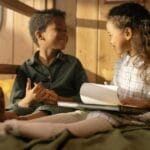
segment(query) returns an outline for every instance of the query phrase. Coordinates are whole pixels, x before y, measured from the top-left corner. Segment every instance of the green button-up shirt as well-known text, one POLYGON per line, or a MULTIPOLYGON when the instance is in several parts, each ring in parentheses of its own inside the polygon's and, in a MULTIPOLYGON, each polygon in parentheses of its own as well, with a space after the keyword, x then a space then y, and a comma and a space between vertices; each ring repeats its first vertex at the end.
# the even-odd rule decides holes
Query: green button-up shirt
POLYGON ((12 109, 19 115, 25 115, 33 112, 38 110, 47 112, 49 114, 53 114, 57 113, 64 112, 72 111, 72 109, 57 107, 59 106, 48 104, 44 104, 44 102, 35 102, 28 108, 23 108, 18 106, 17 104, 21 99, 25 97, 25 93, 26 87, 27 78, 30 78, 32 82, 32 86, 36 83, 37 83, 41 82, 42 84, 45 88, 54 90, 58 95, 66 97, 73 97, 75 101, 76 102, 80 102, 80 99, 79 92, 81 84, 88 81, 86 74, 79 60, 73 56, 68 55, 64 54, 60 51, 57 53, 55 61, 47 67, 42 64, 39 60, 38 58, 39 54, 39 51, 35 53, 35 55, 31 58, 24 62, 17 71, 17 75, 14 83, 11 95, 12 109))

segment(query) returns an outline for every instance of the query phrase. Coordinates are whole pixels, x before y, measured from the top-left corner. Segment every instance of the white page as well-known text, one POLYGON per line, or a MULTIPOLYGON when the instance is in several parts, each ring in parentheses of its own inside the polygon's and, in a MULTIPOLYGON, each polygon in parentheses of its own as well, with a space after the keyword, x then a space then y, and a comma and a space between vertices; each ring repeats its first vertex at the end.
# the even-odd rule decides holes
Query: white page
POLYGON ((80 94, 82 102, 86 104, 95 104, 112 105, 120 105, 120 102, 117 96, 117 87, 115 86, 110 85, 106 85, 91 83, 86 83, 82 84, 80 91, 80 94))

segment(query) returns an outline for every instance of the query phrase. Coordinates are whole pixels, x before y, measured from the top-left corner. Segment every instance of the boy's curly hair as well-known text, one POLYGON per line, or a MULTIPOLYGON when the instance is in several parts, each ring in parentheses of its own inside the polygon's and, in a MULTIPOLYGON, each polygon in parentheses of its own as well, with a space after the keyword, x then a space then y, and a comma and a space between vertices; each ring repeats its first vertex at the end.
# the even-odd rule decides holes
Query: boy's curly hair
POLYGON ((66 14, 65 12, 57 9, 50 9, 46 10, 40 10, 35 12, 31 18, 29 24, 29 31, 33 41, 36 45, 38 45, 37 38, 36 40, 35 33, 37 31, 45 31, 45 30, 48 25, 49 24, 51 23, 54 17, 61 17, 65 18, 66 14))

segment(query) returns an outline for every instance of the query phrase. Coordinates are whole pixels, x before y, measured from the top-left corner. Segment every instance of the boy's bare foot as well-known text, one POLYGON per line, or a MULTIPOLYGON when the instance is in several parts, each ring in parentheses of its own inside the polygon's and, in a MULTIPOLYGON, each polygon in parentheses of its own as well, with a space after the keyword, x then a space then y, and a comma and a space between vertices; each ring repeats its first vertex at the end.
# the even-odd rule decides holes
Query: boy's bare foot
POLYGON ((5 105, 4 94, 2 88, 0 86, 0 122, 4 121, 5 119, 5 105))

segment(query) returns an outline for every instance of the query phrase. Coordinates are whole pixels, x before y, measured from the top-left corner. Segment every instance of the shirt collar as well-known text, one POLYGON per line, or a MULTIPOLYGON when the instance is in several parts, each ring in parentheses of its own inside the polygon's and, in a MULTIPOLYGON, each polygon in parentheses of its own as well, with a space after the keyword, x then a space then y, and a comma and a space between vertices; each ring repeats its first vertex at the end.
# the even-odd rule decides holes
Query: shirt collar
MULTIPOLYGON (((65 61, 66 57, 65 59, 65 55, 62 51, 61 53, 61 50, 59 50, 56 55, 55 61, 56 60, 65 61)), ((31 65, 35 63, 39 63, 39 58, 38 60, 39 52, 38 50, 37 52, 35 52, 34 56, 31 57, 30 62, 31 65)))

